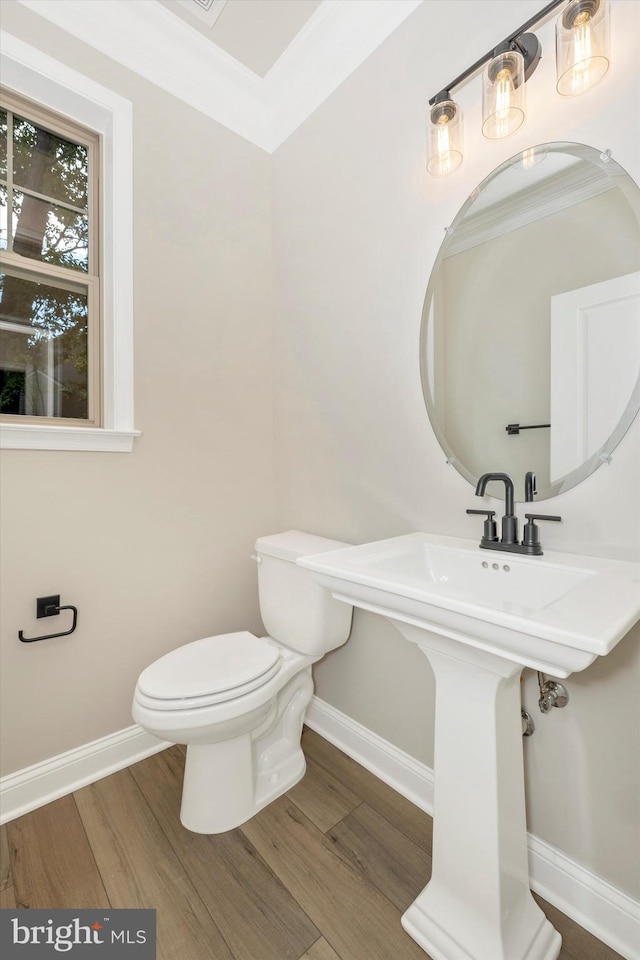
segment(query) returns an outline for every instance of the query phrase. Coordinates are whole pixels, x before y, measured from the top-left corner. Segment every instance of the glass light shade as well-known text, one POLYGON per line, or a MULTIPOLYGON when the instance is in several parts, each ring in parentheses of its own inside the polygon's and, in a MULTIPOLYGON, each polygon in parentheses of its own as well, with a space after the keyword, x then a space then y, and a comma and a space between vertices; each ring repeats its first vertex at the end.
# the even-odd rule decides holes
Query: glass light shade
POLYGON ((571 0, 556 22, 556 45, 557 91, 564 96, 573 96, 581 94, 603 78, 610 65, 609 42, 609 5, 607 0, 571 0))
POLYGON ((483 76, 483 117, 482 134, 489 139, 502 139, 511 135, 521 126, 525 118, 525 94, 524 57, 518 50, 509 50, 495 56, 486 66, 483 76))
POLYGON ((459 106, 453 100, 442 100, 433 106, 430 113, 429 134, 430 143, 429 158, 427 165, 427 170, 432 176, 441 177, 448 175, 460 166, 463 158, 462 145, 463 130, 462 123, 462 114, 459 106))

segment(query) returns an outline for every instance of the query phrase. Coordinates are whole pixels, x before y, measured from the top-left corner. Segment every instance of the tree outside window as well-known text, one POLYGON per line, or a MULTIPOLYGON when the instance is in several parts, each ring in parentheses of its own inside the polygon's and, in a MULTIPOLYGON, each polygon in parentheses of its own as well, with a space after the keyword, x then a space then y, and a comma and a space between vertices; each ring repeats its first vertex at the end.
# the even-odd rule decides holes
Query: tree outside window
POLYGON ((3 95, 0 122, 0 410, 3 419, 41 422, 52 419, 74 424, 99 425, 99 307, 97 228, 95 208, 98 137, 19 99, 3 95))

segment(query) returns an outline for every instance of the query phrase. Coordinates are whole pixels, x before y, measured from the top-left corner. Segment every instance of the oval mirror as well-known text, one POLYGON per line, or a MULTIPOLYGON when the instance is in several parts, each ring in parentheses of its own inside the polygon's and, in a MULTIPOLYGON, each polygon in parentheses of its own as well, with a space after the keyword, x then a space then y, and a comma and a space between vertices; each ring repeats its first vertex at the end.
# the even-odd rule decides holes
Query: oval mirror
POLYGON ((501 471, 513 476, 517 499, 524 499, 524 474, 533 470, 537 476, 538 499, 549 498, 579 483, 607 459, 633 421, 640 404, 640 189, 610 155, 580 144, 552 143, 531 148, 495 169, 470 196, 447 231, 430 278, 423 311, 420 352, 423 389, 430 420, 449 461, 473 484, 484 472, 501 471))

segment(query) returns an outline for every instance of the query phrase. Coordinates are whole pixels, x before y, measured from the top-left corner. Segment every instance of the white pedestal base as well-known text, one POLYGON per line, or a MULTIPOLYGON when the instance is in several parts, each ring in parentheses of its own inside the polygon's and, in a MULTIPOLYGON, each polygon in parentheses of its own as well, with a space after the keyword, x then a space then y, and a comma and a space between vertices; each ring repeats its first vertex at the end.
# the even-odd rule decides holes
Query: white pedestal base
POLYGON ((520 707, 520 665, 415 626, 391 620, 400 632, 423 650, 433 668, 436 680, 435 787, 432 879, 402 917, 403 927, 434 960, 557 960, 562 940, 535 902, 529 888, 520 707))
MULTIPOLYGON (((491 958, 518 958, 518 960, 557 960, 561 947, 561 936, 544 916, 536 934, 527 947, 508 947, 497 952, 487 952, 481 947, 483 953, 478 953, 476 949, 471 953, 445 930, 440 927, 428 914, 428 904, 423 911, 421 901, 422 893, 402 917, 402 926, 409 934, 429 955, 434 960, 476 960, 481 956, 487 960, 491 958)), ((458 922, 461 928, 464 921, 461 917, 458 922)), ((515 931, 516 936, 509 939, 520 940, 515 931)), ((423 893, 427 892, 428 886, 423 893)))

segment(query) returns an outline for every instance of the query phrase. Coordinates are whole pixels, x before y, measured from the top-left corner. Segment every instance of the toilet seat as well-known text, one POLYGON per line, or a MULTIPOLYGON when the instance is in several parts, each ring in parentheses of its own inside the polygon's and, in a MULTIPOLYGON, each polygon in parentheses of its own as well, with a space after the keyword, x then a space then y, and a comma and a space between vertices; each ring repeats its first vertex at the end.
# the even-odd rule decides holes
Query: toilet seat
POLYGON ((198 708, 240 697, 262 686, 281 670, 282 650, 267 639, 259 638, 245 631, 204 638, 177 648, 153 663, 143 671, 139 678, 135 696, 138 703, 154 710, 182 710, 198 708))

